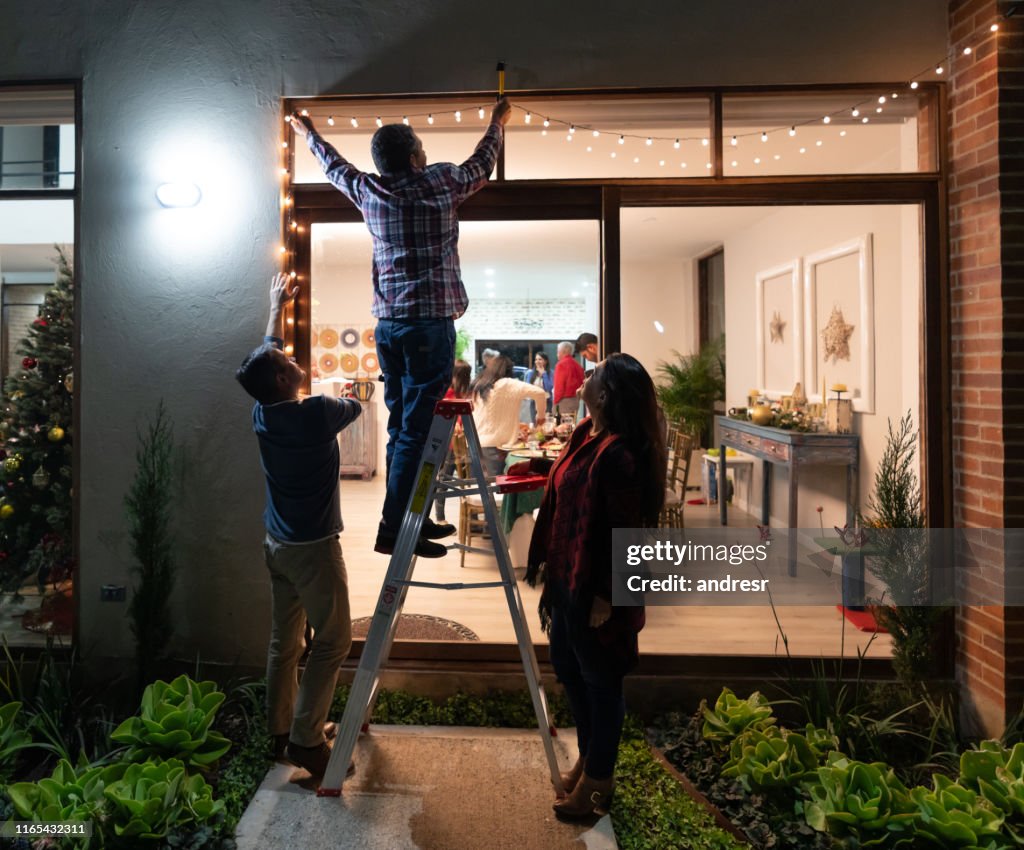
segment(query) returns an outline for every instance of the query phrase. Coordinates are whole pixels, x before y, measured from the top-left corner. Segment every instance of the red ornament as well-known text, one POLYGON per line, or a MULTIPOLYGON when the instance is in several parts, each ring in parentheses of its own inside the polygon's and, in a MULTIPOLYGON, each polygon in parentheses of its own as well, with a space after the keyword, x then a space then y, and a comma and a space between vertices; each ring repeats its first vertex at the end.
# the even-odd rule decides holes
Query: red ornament
POLYGON ((6 483, 6 487, 8 490, 13 489, 15 488, 16 484, 16 482, 12 480, 8 480, 6 483))
POLYGON ((6 551, 0 551, 0 562, 4 561, 9 557, 9 553, 6 551))
POLYGON ((46 319, 41 317, 34 320, 33 324, 39 327, 47 327, 48 323, 46 319))
POLYGON ((37 359, 30 357, 25 357, 22 361, 22 366, 26 369, 34 369, 37 365, 37 359))

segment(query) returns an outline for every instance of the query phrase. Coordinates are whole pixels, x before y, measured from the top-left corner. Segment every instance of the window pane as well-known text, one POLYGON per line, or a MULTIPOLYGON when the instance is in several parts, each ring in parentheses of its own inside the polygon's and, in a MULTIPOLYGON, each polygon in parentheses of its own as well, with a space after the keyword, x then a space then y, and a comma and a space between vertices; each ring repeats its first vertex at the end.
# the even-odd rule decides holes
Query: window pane
POLYGON ((544 179, 654 177, 705 177, 709 175, 710 146, 703 143, 709 137, 709 101, 705 98, 588 97, 584 98, 550 98, 513 101, 516 106, 507 129, 505 164, 505 179, 544 179))
POLYGON ((889 90, 773 95, 727 96, 723 101, 723 168, 726 176, 912 172, 934 170, 934 96, 929 92, 916 92, 905 88, 896 92, 889 90))
POLYGON ((47 189, 74 189, 75 138, 74 90, 65 88, 0 88, 0 190, 47 189))

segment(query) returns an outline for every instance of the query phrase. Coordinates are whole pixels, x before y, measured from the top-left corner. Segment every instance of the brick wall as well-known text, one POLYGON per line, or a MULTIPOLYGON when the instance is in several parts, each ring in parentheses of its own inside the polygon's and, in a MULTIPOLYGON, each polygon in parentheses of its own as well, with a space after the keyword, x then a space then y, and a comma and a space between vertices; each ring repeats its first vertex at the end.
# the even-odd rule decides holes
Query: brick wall
POLYGON ((466 329, 474 338, 482 335, 492 339, 544 339, 575 340, 580 333, 597 325, 597 310, 587 310, 587 300, 582 298, 516 300, 518 299, 491 299, 475 298, 464 316, 459 322, 458 327, 466 329))
MULTIPOLYGON (((948 102, 950 177, 949 213, 952 380, 953 494, 955 524, 966 527, 1015 527, 1024 520, 1024 336, 1021 332, 1024 299, 1020 291, 1024 197, 1024 126, 1021 18, 1002 18, 1011 4, 992 0, 955 0, 950 5, 950 47, 953 55, 948 102), (993 38, 987 28, 998 20, 1000 32, 993 38), (965 45, 974 48, 970 56, 961 55, 965 45)), ((996 587, 971 587, 988 595, 994 605, 961 608, 957 613, 957 672, 963 698, 964 720, 978 732, 998 733, 1008 717, 1021 709, 1024 692, 1024 611, 1002 606, 1002 580, 1008 565, 1004 552, 994 551, 978 566, 997 578, 996 587)))

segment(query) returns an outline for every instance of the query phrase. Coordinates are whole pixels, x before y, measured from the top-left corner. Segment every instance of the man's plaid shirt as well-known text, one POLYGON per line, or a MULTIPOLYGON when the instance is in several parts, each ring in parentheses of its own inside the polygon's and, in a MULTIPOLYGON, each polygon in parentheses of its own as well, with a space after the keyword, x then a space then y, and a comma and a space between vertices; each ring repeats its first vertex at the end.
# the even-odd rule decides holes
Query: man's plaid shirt
POLYGON ((503 136, 502 125, 492 122, 470 158, 460 165, 437 162, 420 171, 411 170, 379 176, 359 171, 316 133, 307 134, 307 143, 331 183, 360 209, 373 239, 373 315, 380 319, 461 317, 469 303, 462 281, 457 248, 459 229, 457 210, 462 202, 485 185, 496 162, 503 136))

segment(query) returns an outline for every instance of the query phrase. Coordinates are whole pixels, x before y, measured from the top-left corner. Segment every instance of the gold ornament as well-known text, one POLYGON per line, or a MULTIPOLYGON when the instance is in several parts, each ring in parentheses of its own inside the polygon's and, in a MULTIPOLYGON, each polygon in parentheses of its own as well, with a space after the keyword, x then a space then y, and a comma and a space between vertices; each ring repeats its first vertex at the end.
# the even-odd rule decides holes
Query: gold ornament
POLYGON ((9 518, 13 515, 15 511, 13 506, 9 504, 3 504, 0 508, 0 519, 5 519, 9 518))
POLYGON ((770 332, 770 343, 780 343, 784 342, 783 335, 784 329, 787 324, 782 318, 780 313, 776 310, 771 321, 769 326, 770 332))
POLYGON ((20 390, 16 390, 11 394, 11 398, 15 400, 19 400, 24 397, 24 392, 20 390))
POLYGON ((854 326, 846 323, 841 309, 834 306, 829 321, 821 332, 824 349, 824 359, 826 363, 831 356, 834 364, 840 359, 849 361, 851 357, 849 345, 849 340, 854 330, 854 326))
POLYGON ((48 432, 47 436, 49 441, 54 443, 58 443, 62 441, 65 435, 65 431, 59 426, 53 426, 48 432))
POLYGON ((20 455, 13 455, 5 459, 4 464, 4 469, 8 474, 12 474, 18 471, 21 461, 20 455))

